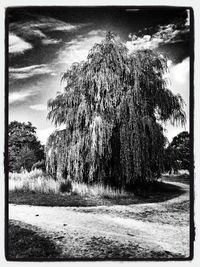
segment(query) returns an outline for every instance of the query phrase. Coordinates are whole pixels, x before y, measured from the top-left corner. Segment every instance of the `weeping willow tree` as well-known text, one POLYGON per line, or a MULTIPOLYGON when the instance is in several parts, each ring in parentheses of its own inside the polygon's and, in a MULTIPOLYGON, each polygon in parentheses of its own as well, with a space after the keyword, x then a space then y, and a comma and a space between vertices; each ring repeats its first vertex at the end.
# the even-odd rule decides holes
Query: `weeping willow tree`
POLYGON ((185 123, 185 114, 183 110, 183 102, 180 95, 174 95, 167 87, 167 83, 163 76, 167 69, 167 61, 163 56, 152 50, 141 50, 130 53, 127 49, 112 33, 108 33, 105 39, 99 44, 95 44, 89 53, 86 61, 75 63, 64 73, 62 80, 65 84, 64 92, 58 93, 55 98, 48 101, 49 112, 48 117, 56 126, 65 124, 65 130, 55 132, 49 137, 47 147, 47 172, 63 175, 71 179, 88 183, 100 182, 119 187, 131 186, 138 182, 150 181, 159 177, 163 164, 163 152, 166 140, 163 131, 162 122, 169 120, 173 123, 185 123))

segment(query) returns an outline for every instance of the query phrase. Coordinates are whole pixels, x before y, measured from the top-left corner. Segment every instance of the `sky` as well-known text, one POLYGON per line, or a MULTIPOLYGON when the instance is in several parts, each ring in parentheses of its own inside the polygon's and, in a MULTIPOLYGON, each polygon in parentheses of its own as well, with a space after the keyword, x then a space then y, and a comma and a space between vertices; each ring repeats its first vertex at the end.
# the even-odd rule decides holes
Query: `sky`
POLYGON ((54 126, 47 119, 47 101, 56 96, 56 92, 63 90, 64 86, 61 82, 62 75, 73 62, 78 62, 86 59, 89 51, 95 43, 101 42, 105 37, 107 31, 114 31, 131 52, 141 49, 154 49, 168 58, 168 62, 169 72, 165 75, 170 81, 167 86, 176 94, 179 93, 182 97, 185 103, 185 110, 187 118, 187 122, 184 128, 173 126, 168 123, 164 125, 166 135, 170 142, 175 135, 184 130, 189 130, 189 65, 190 61, 189 52, 190 43, 189 36, 190 31, 189 20, 189 10, 175 8, 171 9, 167 8, 137 9, 129 7, 102 7, 94 8, 90 7, 86 8, 74 7, 39 7, 35 8, 27 7, 7 9, 8 32, 9 48, 9 121, 31 122, 37 129, 37 136, 44 145, 49 135, 49 134, 55 130, 54 126))

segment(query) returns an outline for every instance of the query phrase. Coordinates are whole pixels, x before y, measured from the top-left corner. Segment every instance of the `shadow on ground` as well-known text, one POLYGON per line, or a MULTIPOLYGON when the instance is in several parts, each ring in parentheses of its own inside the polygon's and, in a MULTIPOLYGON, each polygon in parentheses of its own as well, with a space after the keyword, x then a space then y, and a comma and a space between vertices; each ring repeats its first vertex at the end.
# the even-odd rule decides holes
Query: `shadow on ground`
POLYGON ((10 220, 8 227, 8 245, 7 258, 8 260, 25 259, 29 260, 33 259, 34 260, 38 258, 41 259, 46 259, 55 257, 55 258, 59 256, 61 251, 50 239, 50 238, 44 235, 44 233, 38 233, 38 229, 32 230, 33 226, 14 220, 10 220))

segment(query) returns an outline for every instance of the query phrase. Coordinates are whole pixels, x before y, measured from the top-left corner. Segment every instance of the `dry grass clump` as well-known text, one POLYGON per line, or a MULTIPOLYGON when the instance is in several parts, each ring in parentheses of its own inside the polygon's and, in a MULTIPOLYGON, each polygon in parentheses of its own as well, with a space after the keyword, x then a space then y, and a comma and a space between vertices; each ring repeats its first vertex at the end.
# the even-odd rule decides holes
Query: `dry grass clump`
POLYGON ((40 170, 34 169, 36 170, 34 170, 30 172, 25 171, 21 173, 10 173, 9 176, 9 191, 26 191, 44 193, 46 194, 51 193, 58 193, 59 191, 59 185, 57 181, 56 181, 52 178, 44 175, 44 173, 40 170))
POLYGON ((82 183, 76 182, 69 180, 55 180, 51 177, 44 174, 41 170, 36 169, 30 172, 25 171, 21 173, 9 173, 9 191, 24 191, 28 192, 28 191, 32 192, 48 194, 53 193, 53 194, 66 193, 70 193, 82 196, 97 196, 105 198, 110 198, 127 197, 128 193, 123 190, 115 189, 111 188, 111 187, 100 184, 89 185, 82 183))
POLYGON ((78 194, 82 196, 87 195, 100 196, 106 198, 111 198, 126 197, 129 195, 126 191, 117 189, 113 189, 113 188, 109 186, 105 186, 102 184, 98 184, 88 185, 83 183, 73 182, 72 185, 72 191, 76 194, 78 194))

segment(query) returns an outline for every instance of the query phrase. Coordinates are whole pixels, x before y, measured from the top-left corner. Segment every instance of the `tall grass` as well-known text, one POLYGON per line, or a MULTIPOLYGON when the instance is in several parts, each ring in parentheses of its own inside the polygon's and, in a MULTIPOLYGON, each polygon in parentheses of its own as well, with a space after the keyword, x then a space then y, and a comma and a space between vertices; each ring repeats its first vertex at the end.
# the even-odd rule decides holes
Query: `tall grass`
POLYGON ((108 186, 104 186, 103 184, 99 184, 89 185, 83 183, 73 182, 72 184, 73 192, 82 196, 86 195, 95 196, 100 196, 106 198, 113 198, 122 197, 126 197, 129 195, 126 191, 117 189, 113 189, 112 187, 108 186))
POLYGON ((129 195, 126 191, 112 188, 108 186, 105 186, 101 184, 88 185, 83 183, 74 182, 63 180, 55 180, 51 177, 44 174, 41 170, 36 169, 30 172, 25 171, 21 173, 9 173, 9 191, 22 191, 39 193, 48 194, 58 194, 71 191, 69 193, 84 196, 91 196, 109 198, 127 197, 129 195))
POLYGON ((26 191, 44 193, 46 194, 51 193, 58 193, 59 191, 59 186, 58 182, 51 178, 52 177, 45 176, 41 170, 36 169, 30 172, 25 171, 21 173, 9 173, 9 191, 26 191))

